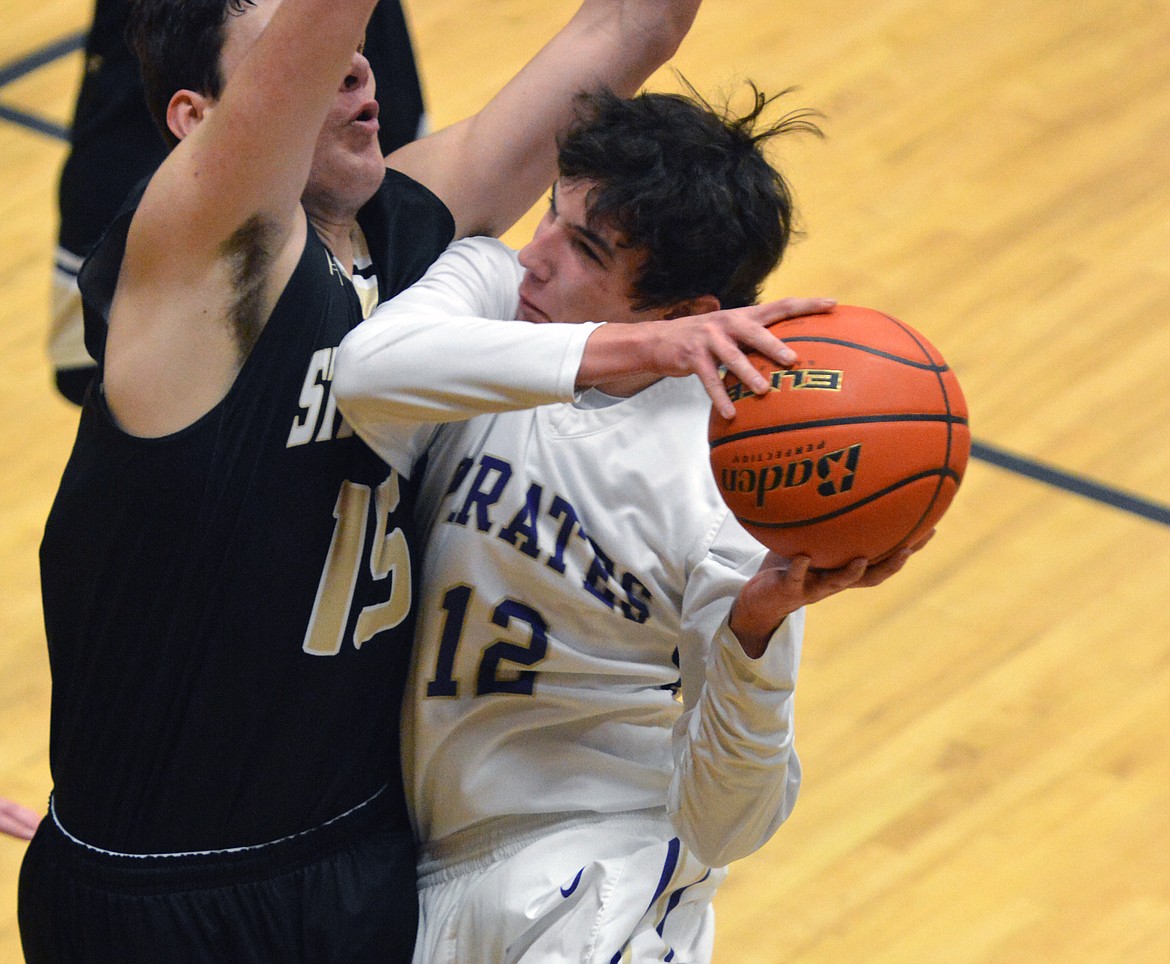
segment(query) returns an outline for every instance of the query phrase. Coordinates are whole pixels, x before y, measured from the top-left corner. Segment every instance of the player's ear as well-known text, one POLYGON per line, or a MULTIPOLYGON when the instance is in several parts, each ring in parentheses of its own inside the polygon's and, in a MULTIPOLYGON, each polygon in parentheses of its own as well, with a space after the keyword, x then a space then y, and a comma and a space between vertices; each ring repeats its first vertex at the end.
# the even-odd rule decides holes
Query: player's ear
POLYGON ((182 88, 173 95, 168 105, 166 118, 168 127, 178 140, 183 140, 201 122, 212 103, 205 95, 182 88))
POLYGON ((697 315, 709 313, 720 309, 721 305, 718 299, 713 295, 703 295, 678 302, 667 310, 664 317, 670 319, 697 315))

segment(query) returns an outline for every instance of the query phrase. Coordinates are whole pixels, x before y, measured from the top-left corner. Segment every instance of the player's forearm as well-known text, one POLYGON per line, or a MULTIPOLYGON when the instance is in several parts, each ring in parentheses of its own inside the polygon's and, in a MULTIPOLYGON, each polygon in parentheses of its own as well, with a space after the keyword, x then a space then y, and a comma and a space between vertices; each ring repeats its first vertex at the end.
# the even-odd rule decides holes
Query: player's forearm
POLYGON ((337 352, 333 384, 334 395, 347 417, 367 422, 386 420, 421 423, 463 420, 478 414, 527 408, 572 398, 572 371, 587 329, 572 325, 539 326, 486 319, 445 317, 407 312, 378 313, 346 336, 337 352))
POLYGON ((23 840, 30 840, 35 833, 41 819, 41 815, 22 805, 6 799, 0 799, 0 833, 23 840))
POLYGON ((642 374, 659 376, 683 374, 687 372, 678 359, 677 345, 667 338, 659 322, 646 322, 637 324, 606 323, 594 330, 587 340, 578 370, 576 384, 578 389, 594 387, 614 380, 642 374))
POLYGON ((697 13, 700 0, 585 0, 575 15, 484 108, 471 118, 394 152, 388 163, 428 186, 447 204, 456 221, 457 238, 479 234, 498 236, 521 217, 550 185, 556 174, 556 135, 572 120, 575 99, 579 92, 607 87, 622 95, 632 95, 677 49, 697 13))
POLYGON ((623 96, 632 96, 655 70, 675 54, 694 22, 702 0, 585 0, 567 29, 575 29, 579 40, 600 36, 593 65, 597 81, 623 96))
POLYGON ((778 631, 763 666, 747 659, 723 628, 712 643, 705 687, 698 701, 677 728, 675 736, 675 769, 668 806, 672 822, 682 839, 706 862, 719 867, 753 852, 766 843, 793 810, 800 783, 800 770, 793 744, 793 698, 802 622, 798 617, 778 631))

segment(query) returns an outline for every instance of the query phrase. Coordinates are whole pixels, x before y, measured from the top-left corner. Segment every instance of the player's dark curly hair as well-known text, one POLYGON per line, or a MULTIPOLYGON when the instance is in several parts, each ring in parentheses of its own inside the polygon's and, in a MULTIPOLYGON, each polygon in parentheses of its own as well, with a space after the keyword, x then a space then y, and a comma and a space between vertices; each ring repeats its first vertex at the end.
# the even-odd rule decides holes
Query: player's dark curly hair
POLYGON ((798 131, 823 136, 812 119, 821 115, 810 109, 793 110, 767 126, 758 126, 767 108, 792 89, 768 97, 749 81, 754 106, 742 117, 712 106, 687 83, 691 96, 648 92, 626 100, 606 91, 579 95, 575 121, 559 140, 559 173, 562 178, 595 181, 586 199, 589 220, 614 227, 629 246, 644 247, 649 255, 634 285, 635 310, 663 307, 688 298, 712 293, 726 309, 754 303, 768 274, 778 265, 794 232, 793 198, 787 182, 763 155, 762 146, 777 135, 798 131))
POLYGON ((153 119, 168 144, 173 147, 178 140, 167 127, 166 116, 169 102, 176 91, 188 89, 216 99, 221 95, 224 83, 220 60, 226 34, 227 17, 238 15, 254 4, 252 0, 131 0, 127 26, 127 42, 138 57, 142 73, 147 104, 153 119))

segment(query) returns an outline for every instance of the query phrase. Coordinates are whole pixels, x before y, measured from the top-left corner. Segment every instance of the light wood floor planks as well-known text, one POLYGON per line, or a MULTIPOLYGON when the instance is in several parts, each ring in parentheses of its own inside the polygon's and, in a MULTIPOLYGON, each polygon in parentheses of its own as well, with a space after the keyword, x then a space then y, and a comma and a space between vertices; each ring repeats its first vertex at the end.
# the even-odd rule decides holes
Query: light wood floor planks
MULTIPOLYGON (((795 187, 807 233, 770 285, 769 294, 824 294, 889 310, 922 330, 945 352, 967 391, 977 440, 1024 461, 1039 479, 976 459, 935 543, 892 584, 823 603, 811 612, 796 711, 805 783, 794 817, 761 852, 736 865, 718 901, 718 964, 1090 964, 1170 961, 1170 399, 1164 372, 1170 348, 1170 7, 1159 0, 1021 0, 1009 6, 961 0, 824 0, 820 4, 749 0, 709 0, 674 65, 707 94, 749 77, 770 91, 799 85, 791 105, 821 108, 828 139, 789 141, 778 154, 795 187), (1068 476, 1102 484, 1105 501, 1067 490, 1068 476), (1107 503, 1112 491, 1145 499, 1145 516, 1107 503)), ((0 118, 0 793, 41 807, 49 787, 46 751, 48 684, 35 566, 40 530, 71 441, 75 412, 51 393, 43 349, 60 141, 0 118)), ((573 9, 572 0, 408 0, 433 119, 439 125, 475 109, 573 9)), ((0 68, 87 25, 88 0, 1 1, 0 68)), ((81 60, 75 53, 0 88, 0 106, 66 124, 81 60)), ((0 839, 0 962, 19 961, 14 886, 23 847, 0 839)), ((678 89, 668 70, 653 85, 678 89)), ((531 218, 508 236, 520 244, 531 218)))

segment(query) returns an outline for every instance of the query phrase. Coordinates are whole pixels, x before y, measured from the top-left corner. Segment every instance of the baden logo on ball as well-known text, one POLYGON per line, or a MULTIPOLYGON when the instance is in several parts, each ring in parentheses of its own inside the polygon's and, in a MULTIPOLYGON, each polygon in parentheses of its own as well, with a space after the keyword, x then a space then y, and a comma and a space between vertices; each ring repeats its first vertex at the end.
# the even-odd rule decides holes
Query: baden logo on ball
POLYGON ((874 309, 839 305, 829 312, 787 320, 770 329, 800 356, 793 369, 780 369, 762 355, 749 355, 757 369, 770 380, 770 391, 758 397, 729 374, 725 384, 737 410, 733 421, 712 413, 709 429, 712 468, 721 493, 739 522, 762 543, 787 557, 805 553, 818 568, 837 568, 860 556, 876 561, 922 537, 943 516, 961 482, 970 451, 967 405, 956 377, 934 345, 910 326, 874 309))

